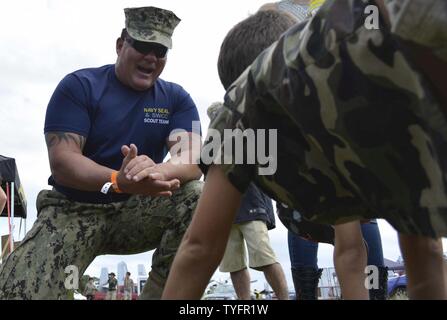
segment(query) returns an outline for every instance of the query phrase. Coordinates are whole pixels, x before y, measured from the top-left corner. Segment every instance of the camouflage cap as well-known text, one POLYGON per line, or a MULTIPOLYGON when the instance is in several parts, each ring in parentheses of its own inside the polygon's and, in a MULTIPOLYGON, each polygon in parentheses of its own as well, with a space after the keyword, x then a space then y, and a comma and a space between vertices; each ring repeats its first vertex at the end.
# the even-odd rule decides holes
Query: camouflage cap
POLYGON ((125 24, 126 29, 129 36, 138 41, 151 42, 155 42, 163 45, 169 48, 172 48, 172 41, 171 37, 175 28, 181 20, 171 11, 155 7, 138 7, 136 8, 128 8, 124 9, 126 19, 125 24))

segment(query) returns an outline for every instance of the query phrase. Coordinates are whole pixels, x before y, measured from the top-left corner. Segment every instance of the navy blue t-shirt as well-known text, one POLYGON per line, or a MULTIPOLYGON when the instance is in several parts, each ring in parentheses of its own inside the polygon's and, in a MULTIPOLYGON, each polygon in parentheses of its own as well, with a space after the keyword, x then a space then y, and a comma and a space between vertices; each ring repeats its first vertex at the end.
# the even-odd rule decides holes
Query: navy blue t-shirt
MULTIPOLYGON (((134 143, 138 148, 139 155, 144 154, 148 156, 156 163, 161 163, 168 152, 166 142, 171 132, 176 129, 183 129, 191 133, 193 121, 200 121, 197 109, 189 94, 179 85, 158 79, 150 90, 139 92, 125 86, 118 80, 115 74, 114 65, 107 65, 99 68, 83 69, 67 75, 59 84, 52 96, 47 109, 44 132, 69 132, 78 134, 86 138, 86 143, 82 154, 99 164, 116 170, 120 169, 123 158, 120 146, 134 143)), ((127 199, 128 195, 119 194, 105 195, 99 192, 89 192, 77 190, 58 185, 51 176, 48 183, 73 200, 92 203, 108 203, 127 199)))
POLYGON ((269 230, 276 228, 275 216, 271 199, 261 191, 254 183, 250 183, 241 201, 241 205, 234 221, 235 224, 238 224, 251 221, 260 220, 266 222, 267 226, 269 230))

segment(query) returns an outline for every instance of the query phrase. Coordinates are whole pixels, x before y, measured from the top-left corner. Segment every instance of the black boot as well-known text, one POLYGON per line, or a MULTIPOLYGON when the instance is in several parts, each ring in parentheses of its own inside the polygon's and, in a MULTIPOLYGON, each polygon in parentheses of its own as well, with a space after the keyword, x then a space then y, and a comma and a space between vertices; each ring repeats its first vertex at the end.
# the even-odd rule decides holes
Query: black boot
POLYGON ((323 269, 316 269, 312 267, 300 267, 291 269, 296 295, 296 300, 318 300, 318 294, 317 292, 319 280, 321 276, 323 269))
POLYGON ((371 289, 369 290, 369 294, 370 300, 386 300, 387 298, 387 291, 388 285, 387 287, 388 277, 388 268, 386 267, 378 267, 379 271, 379 288, 377 289, 371 289))

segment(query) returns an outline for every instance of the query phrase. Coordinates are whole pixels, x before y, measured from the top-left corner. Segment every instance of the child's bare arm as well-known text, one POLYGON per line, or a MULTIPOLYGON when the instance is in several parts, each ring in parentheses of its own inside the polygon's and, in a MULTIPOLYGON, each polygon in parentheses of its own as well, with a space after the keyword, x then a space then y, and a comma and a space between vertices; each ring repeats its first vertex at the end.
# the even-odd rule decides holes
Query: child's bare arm
POLYGON ((211 277, 221 260, 224 253, 231 227, 236 213, 240 205, 241 193, 233 187, 219 167, 214 165, 210 169, 207 176, 203 192, 200 198, 190 226, 186 232, 173 263, 163 294, 163 299, 200 299, 211 277))

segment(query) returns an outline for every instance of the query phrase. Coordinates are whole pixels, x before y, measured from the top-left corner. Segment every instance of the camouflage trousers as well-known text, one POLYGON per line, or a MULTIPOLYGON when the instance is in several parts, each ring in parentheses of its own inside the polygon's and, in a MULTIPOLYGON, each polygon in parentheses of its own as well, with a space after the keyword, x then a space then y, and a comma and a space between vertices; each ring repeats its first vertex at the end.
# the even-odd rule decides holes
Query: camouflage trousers
POLYGON ((202 189, 202 181, 193 181, 186 184, 170 197, 158 197, 154 198, 135 195, 123 202, 106 204, 90 204, 70 201, 63 195, 55 191, 44 190, 39 193, 37 200, 38 218, 22 242, 8 257, 0 270, 0 299, 67 299, 69 292, 64 285, 67 275, 64 270, 68 266, 78 267, 80 277, 97 255, 109 254, 136 254, 156 249, 152 258, 152 269, 140 299, 159 299, 168 275, 170 267, 178 247, 190 221, 202 189))

